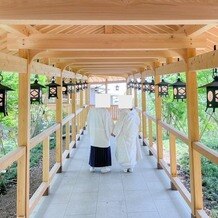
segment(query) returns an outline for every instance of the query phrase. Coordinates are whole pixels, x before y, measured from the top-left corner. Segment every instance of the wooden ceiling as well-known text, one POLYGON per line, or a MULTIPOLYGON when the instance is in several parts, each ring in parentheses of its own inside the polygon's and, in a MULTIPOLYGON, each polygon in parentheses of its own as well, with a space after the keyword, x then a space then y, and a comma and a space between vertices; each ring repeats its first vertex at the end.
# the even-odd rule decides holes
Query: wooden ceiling
POLYGON ((163 64, 167 62, 167 58, 173 58, 176 62, 177 58, 184 59, 184 48, 197 48, 197 54, 203 53, 213 50, 213 46, 218 44, 218 16, 217 18, 218 5, 217 1, 209 0, 107 0, 97 0, 92 2, 85 0, 64 1, 60 0, 48 1, 50 0, 26 1, 5 0, 0 2, 0 52, 17 55, 19 49, 30 49, 33 58, 38 59, 44 63, 67 67, 77 72, 88 75, 107 76, 121 76, 126 77, 131 74, 139 72, 152 65, 155 61, 159 61, 163 64))

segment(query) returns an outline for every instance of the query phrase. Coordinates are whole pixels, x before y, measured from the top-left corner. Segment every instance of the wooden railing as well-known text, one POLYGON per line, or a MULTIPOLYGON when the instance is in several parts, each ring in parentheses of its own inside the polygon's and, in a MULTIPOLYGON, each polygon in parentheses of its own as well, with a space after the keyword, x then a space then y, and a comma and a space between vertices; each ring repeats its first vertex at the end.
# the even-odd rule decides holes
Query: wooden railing
MULTIPOLYGON (((148 146, 150 154, 153 154, 157 159, 157 151, 155 148, 155 142, 153 141, 153 137, 152 122, 161 127, 165 130, 169 132, 169 144, 170 152, 169 150, 170 158, 170 166, 163 158, 159 160, 159 163, 166 173, 170 179, 172 184, 172 189, 177 189, 180 193, 189 206, 191 207, 191 203, 192 199, 190 193, 183 184, 177 175, 177 166, 176 139, 180 139, 183 142, 188 145, 189 143, 189 138, 183 133, 177 130, 168 124, 162 121, 157 121, 155 117, 151 116, 147 113, 144 112, 143 115, 145 120, 144 131, 143 129, 144 137, 144 143, 148 146)), ((193 151, 191 152, 198 152, 201 156, 205 157, 209 160, 215 164, 218 164, 218 152, 213 150, 209 148, 201 142, 194 142, 192 147, 193 151)), ((196 210, 196 217, 208 217, 204 210, 196 210)), ((193 168, 190 168, 190 174, 195 172, 191 172, 193 168)), ((196 170, 198 169, 193 169, 196 170)))
MULTIPOLYGON (((31 213, 41 198, 44 194, 48 194, 48 190, 52 180, 54 176, 59 170, 63 163, 64 159, 69 157, 70 154, 73 147, 75 147, 76 142, 79 138, 86 124, 86 120, 89 107, 85 106, 85 107, 77 110, 76 114, 71 114, 64 118, 61 123, 57 123, 45 130, 41 133, 31 139, 30 140, 30 150, 39 144, 42 143, 43 148, 42 153, 42 161, 43 165, 42 170, 43 173, 42 178, 42 182, 29 201, 29 213, 31 213), (62 152, 62 162, 56 162, 50 171, 49 169, 50 161, 49 153, 50 143, 50 135, 59 133, 57 134, 63 135, 62 128, 65 126, 66 131, 65 138, 65 142, 66 146, 65 151, 62 152)), ((19 159, 26 155, 26 146, 20 147, 4 156, 4 157, 0 158, 0 171, 4 170, 11 166, 12 163, 19 161, 19 159)), ((17 201, 19 201, 19 198, 23 196, 21 194, 17 196, 17 201)), ((57 148, 56 146, 56 151, 63 148, 57 148)))

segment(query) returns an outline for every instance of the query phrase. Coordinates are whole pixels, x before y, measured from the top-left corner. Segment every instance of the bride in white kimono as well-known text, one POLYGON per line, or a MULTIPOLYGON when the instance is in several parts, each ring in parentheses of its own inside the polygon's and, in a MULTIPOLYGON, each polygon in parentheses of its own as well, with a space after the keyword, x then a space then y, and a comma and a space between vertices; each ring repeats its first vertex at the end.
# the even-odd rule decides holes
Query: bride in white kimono
POLYGON ((115 154, 116 158, 119 163, 123 168, 124 172, 133 172, 134 167, 141 158, 142 160, 142 155, 139 138, 139 131, 140 119, 135 109, 121 109, 120 112, 120 116, 116 124, 115 125, 112 135, 117 138, 116 139, 116 149, 115 154))

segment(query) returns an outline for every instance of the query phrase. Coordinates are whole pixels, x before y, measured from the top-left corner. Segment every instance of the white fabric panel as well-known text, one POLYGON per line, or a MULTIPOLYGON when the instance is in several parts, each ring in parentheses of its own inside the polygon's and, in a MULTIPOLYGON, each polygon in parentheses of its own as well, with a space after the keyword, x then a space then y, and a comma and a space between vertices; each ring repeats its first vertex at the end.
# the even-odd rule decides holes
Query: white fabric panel
POLYGON ((118 96, 118 108, 121 109, 129 109, 133 108, 134 104, 133 99, 134 99, 132 95, 122 95, 118 96))
POLYGON ((95 107, 98 108, 110 108, 110 106, 111 98, 109 94, 95 94, 95 107))

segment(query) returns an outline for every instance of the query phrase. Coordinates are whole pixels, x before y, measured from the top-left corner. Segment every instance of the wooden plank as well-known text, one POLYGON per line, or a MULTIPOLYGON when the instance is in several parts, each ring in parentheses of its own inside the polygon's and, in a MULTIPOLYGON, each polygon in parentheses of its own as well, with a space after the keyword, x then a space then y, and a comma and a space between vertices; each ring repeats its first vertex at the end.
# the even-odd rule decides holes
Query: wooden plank
POLYGON ((61 73, 61 70, 58 68, 44 64, 33 61, 31 65, 31 73, 35 74, 39 74, 44 75, 51 77, 53 76, 58 77, 60 77, 61 73))
POLYGON ((192 24, 200 24, 217 23, 217 18, 216 13, 218 10, 217 2, 215 1, 206 2, 202 0, 198 1, 177 1, 171 0, 166 3, 160 0, 152 1, 143 1, 138 0, 128 1, 107 1, 98 0, 91 2, 88 0, 75 0, 67 3, 67 4, 60 0, 55 0, 51 2, 46 2, 42 0, 35 2, 29 0, 25 1, 25 8, 22 1, 11 0, 10 2, 6 1, 2 1, 0 4, 0 23, 9 24, 27 24, 50 25, 169 25, 192 24))
POLYGON ((69 122, 67 122, 66 127, 66 142, 65 140, 66 146, 65 145, 66 149, 67 150, 69 151, 70 149, 69 150, 70 142, 70 126, 69 122))
POLYGON ((170 132, 175 136, 181 140, 186 144, 190 143, 189 142, 188 137, 183 133, 177 130, 173 127, 166 123, 162 121, 160 121, 159 124, 160 125, 166 130, 170 132))
POLYGON ((165 75, 175 73, 185 72, 186 70, 186 65, 185 61, 180 61, 172 63, 171 63, 160 67, 156 69, 156 74, 159 75, 165 75))
POLYGON ((0 52, 0 70, 3 71, 14 72, 21 73, 25 74, 27 71, 27 60, 25 58, 19 57, 13 55, 7 54, 0 52))
POLYGON ((29 209, 30 213, 32 212, 39 202, 41 198, 47 189, 48 187, 48 183, 44 182, 42 182, 36 191, 33 195, 30 200, 29 209))
POLYGON ((56 163, 60 164, 60 173, 62 170, 62 118, 63 114, 62 112, 63 108, 62 102, 63 102, 62 85, 62 73, 61 76, 56 78, 57 83, 61 85, 58 90, 58 98, 56 100, 56 122, 59 123, 60 123, 60 129, 56 131, 56 163))
POLYGON ((152 120, 149 119, 148 122, 148 128, 149 132, 148 130, 149 138, 149 146, 152 147, 153 146, 153 142, 152 129, 152 120))
MULTIPOLYGON (((190 174, 190 178, 191 198, 191 203, 192 215, 195 216, 196 214, 196 210, 203 209, 202 186, 201 161, 200 154, 196 151, 193 148, 193 142, 198 141, 200 140, 199 133, 198 108, 198 98, 197 87, 198 89, 197 83, 197 79, 196 72, 190 70, 189 66, 189 62, 187 66, 186 78, 187 100, 187 105, 188 127, 189 149, 190 174)), ((196 50, 194 49, 187 49, 187 58, 190 58, 196 55, 196 50)))
POLYGON ((196 215, 197 218, 208 218, 210 217, 206 214, 205 210, 197 210, 196 215))
POLYGON ((218 50, 214 51, 213 51, 196 56, 192 57, 191 56, 188 60, 189 66, 190 71, 196 70, 200 70, 213 68, 217 68, 218 66, 218 50))
POLYGON ((176 177, 177 175, 177 161, 176 156, 177 158, 176 151, 176 138, 171 132, 169 136, 170 153, 170 172, 172 177, 176 177))
POLYGON ((49 156, 50 142, 50 137, 48 137, 44 140, 43 141, 43 172, 42 170, 43 176, 42 181, 48 184, 49 182, 49 170, 50 160, 49 162, 50 158, 49 156))
POLYGON ((193 149, 194 149, 209 160, 215 164, 218 164, 218 152, 212 149, 211 149, 200 142, 194 142, 193 145, 193 149))
POLYGON ((171 57, 178 58, 182 56, 175 51, 173 50, 163 50, 143 51, 93 51, 54 51, 50 50, 48 51, 39 53, 37 56, 39 58, 57 58, 61 60, 63 59, 67 60, 69 59, 76 60, 91 59, 95 60, 97 59, 101 60, 114 59, 127 59, 132 60, 136 59, 149 58, 162 58, 171 57))
POLYGON ((3 29, 8 32, 16 35, 24 37, 29 35, 29 33, 25 25, 10 25, 0 24, 0 28, 3 29))
POLYGON ((26 148, 25 146, 21 146, 17 148, 15 149, 17 150, 12 151, 1 158, 0 159, 0 172, 4 170, 19 159, 25 154, 25 150, 26 148))
POLYGON ((156 122, 156 118, 150 115, 146 112, 144 114, 148 119, 154 121, 152 122, 156 122))
POLYGON ((160 49, 172 49, 195 48, 206 48, 206 42, 205 38, 199 37, 193 38, 185 37, 182 35, 175 35, 172 37, 168 34, 154 34, 156 35, 148 34, 149 35, 141 34, 89 34, 33 34, 28 37, 18 37, 12 34, 8 34, 7 39, 7 47, 9 50, 20 49, 34 49, 43 50, 50 49, 55 50, 59 49, 66 50, 127 50, 137 50, 160 49))
POLYGON ((75 117, 75 113, 71 113, 73 114, 70 114, 62 120, 62 126, 63 126, 73 119, 75 117))
POLYGON ((50 170, 49 174, 49 178, 50 184, 52 180, 55 175, 59 170, 61 166, 61 164, 59 163, 55 163, 51 170, 50 170))
POLYGON ((175 177, 171 176, 170 169, 167 163, 162 159, 161 161, 160 159, 160 163, 165 172, 170 179, 172 183, 173 183, 184 199, 189 206, 191 207, 191 196, 187 189, 186 188, 178 177, 175 177))
MULTIPOLYGON (((158 86, 155 86, 155 107, 156 125, 156 134, 157 140, 156 138, 157 146, 157 167, 160 168, 160 164, 159 162, 162 158, 163 160, 163 138, 162 127, 159 125, 158 124, 159 120, 160 122, 162 118, 162 100, 160 96, 159 95, 158 86)), ((155 62, 154 64, 155 78, 154 76, 155 84, 156 84, 160 82, 160 77, 161 76, 157 75, 156 69, 159 67, 160 67, 160 62, 155 62)))
MULTIPOLYGON (((17 165, 17 217, 29 217, 29 195, 30 183, 29 179, 30 159, 30 70, 29 61, 28 61, 25 68, 28 69, 23 73, 19 73, 19 87, 18 116, 18 146, 26 146, 25 154, 18 160, 17 165)), ((29 51, 23 50, 19 50, 19 56, 28 60, 29 60, 29 51)))
POLYGON ((30 139, 30 149, 34 148, 35 146, 44 140, 53 133, 57 131, 59 128, 60 130, 60 124, 57 123, 52 126, 48 128, 41 133, 30 139))

